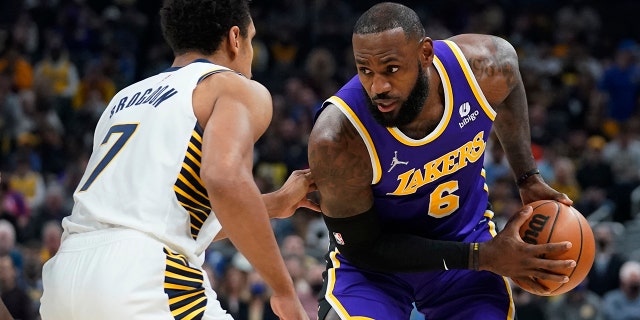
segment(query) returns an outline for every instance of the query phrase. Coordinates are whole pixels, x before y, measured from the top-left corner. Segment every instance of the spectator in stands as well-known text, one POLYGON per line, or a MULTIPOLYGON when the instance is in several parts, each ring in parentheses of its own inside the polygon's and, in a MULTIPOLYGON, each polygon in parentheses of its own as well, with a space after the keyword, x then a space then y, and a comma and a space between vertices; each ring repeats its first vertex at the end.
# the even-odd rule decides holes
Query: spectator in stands
POLYGON ((604 157, 612 168, 614 183, 614 189, 611 195, 616 204, 616 209, 613 217, 615 221, 623 223, 630 219, 630 195, 633 189, 640 185, 640 140, 632 134, 632 129, 629 122, 620 125, 620 130, 613 140, 606 144, 603 150, 604 157))
POLYGON ((600 296, 604 296, 608 292, 619 288, 620 283, 619 278, 620 268, 626 260, 617 250, 615 246, 615 242, 616 236, 622 236, 616 233, 615 223, 607 222, 602 222, 593 227, 594 236, 596 243, 596 256, 592 267, 588 275, 588 289, 594 292, 600 296))
POLYGON ((615 53, 614 63, 605 70, 598 83, 598 87, 604 96, 605 110, 605 116, 617 125, 624 123, 631 117, 638 113, 638 96, 640 88, 640 66, 636 61, 635 56, 638 46, 634 40, 628 39, 620 42, 615 53))
POLYGON ((4 302, 12 316, 16 319, 25 320, 31 320, 35 319, 35 314, 32 308, 33 306, 30 298, 23 288, 18 286, 18 271, 14 263, 14 261, 9 255, 0 255, 0 289, 2 301, 4 302))
POLYGON ((547 320, 604 320, 601 308, 601 297, 587 288, 587 281, 584 281, 575 288, 565 294, 559 296, 549 300, 546 312, 547 320))
POLYGON ((74 63, 69 59, 68 52, 62 40, 61 36, 54 32, 50 32, 48 39, 48 47, 46 48, 44 57, 36 64, 35 71, 35 76, 38 81, 44 81, 53 88, 55 96, 66 100, 69 105, 78 88, 79 80, 79 76, 78 71, 74 63))
POLYGON ((40 255, 41 263, 43 264, 57 253, 61 243, 61 238, 63 231, 62 227, 58 221, 49 221, 43 226, 42 235, 42 247, 40 251, 40 255))
POLYGON ((32 88, 33 83, 33 68, 29 61, 23 54, 19 44, 14 40, 12 36, 10 36, 5 40, 4 44, 0 44, 0 73, 8 74, 12 80, 12 89, 16 92, 32 88))
POLYGON ((640 262, 634 261, 628 261, 621 267, 619 279, 620 281, 620 288, 609 292, 604 296, 603 307, 603 311, 606 320, 627 320, 640 319, 640 262))
MULTIPOLYGON (((15 172, 7 178, 11 189, 21 193, 25 198, 30 211, 39 210, 45 199, 46 186, 43 176, 33 168, 31 162, 27 157, 27 155, 21 155, 17 160, 15 172)), ((22 216, 18 217, 19 228, 24 228, 28 222, 28 216, 22 216)))
POLYGON ((582 190, 582 197, 575 202, 574 206, 582 213, 586 216, 588 216, 608 201, 608 196, 614 183, 612 171, 610 164, 603 158, 602 150, 606 144, 606 140, 601 136, 595 135, 587 138, 587 145, 583 155, 578 161, 576 176, 579 185, 582 190))

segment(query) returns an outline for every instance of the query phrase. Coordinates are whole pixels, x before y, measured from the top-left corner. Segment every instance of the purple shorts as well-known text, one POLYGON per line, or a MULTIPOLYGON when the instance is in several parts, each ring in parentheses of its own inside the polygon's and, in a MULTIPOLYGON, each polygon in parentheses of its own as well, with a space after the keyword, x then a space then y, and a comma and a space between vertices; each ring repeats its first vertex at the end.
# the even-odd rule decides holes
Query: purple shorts
POLYGON ((372 272, 356 268, 347 261, 336 251, 330 253, 330 266, 325 275, 325 294, 320 300, 319 319, 323 319, 330 308, 334 309, 342 319, 409 319, 414 301, 418 310, 426 315, 426 319, 432 320, 443 319, 489 320, 498 319, 514 319, 515 312, 507 279, 494 273, 483 271, 456 270, 416 273, 386 273, 372 272))

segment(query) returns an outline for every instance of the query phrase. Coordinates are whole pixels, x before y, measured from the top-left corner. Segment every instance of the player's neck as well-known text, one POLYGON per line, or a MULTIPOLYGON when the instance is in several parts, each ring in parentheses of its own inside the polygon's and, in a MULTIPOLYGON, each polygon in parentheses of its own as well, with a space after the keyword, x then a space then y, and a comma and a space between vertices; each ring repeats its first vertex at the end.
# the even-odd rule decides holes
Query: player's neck
POLYGON ((228 60, 218 54, 215 53, 211 55, 206 55, 196 52, 187 52, 182 54, 176 55, 172 64, 172 67, 182 67, 187 65, 198 59, 203 59, 215 64, 225 67, 230 67, 228 60))

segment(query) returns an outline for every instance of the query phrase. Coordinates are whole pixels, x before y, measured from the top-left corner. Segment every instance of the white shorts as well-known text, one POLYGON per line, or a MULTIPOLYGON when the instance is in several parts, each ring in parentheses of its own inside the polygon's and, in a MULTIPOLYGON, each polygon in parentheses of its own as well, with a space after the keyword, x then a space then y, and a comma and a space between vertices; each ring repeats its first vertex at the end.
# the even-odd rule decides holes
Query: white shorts
POLYGON ((44 291, 41 301, 40 312, 43 320, 108 319, 148 320, 193 319, 228 320, 233 319, 221 307, 205 273, 201 267, 190 264, 184 256, 172 252, 157 240, 137 231, 121 229, 109 229, 99 231, 69 235, 63 242, 57 254, 44 265, 42 274, 44 291))

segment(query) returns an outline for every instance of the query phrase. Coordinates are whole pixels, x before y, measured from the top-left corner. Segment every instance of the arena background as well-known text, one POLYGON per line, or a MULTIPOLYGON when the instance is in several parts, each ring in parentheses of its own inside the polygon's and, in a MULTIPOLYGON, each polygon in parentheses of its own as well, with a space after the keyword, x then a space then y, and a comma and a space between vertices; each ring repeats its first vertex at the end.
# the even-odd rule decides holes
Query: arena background
MULTIPOLYGON (((458 33, 487 33, 507 38, 517 50, 528 97, 534 154, 545 180, 558 190, 567 193, 596 230, 599 254, 587 282, 568 294, 551 298, 538 297, 513 289, 519 319, 576 319, 622 319, 620 313, 603 318, 608 296, 620 289, 619 266, 626 260, 640 261, 640 132, 639 104, 640 76, 639 53, 640 30, 636 16, 640 9, 640 1, 550 0, 434 0, 430 1, 399 1, 417 10, 431 38, 442 39, 458 33)), ((70 213, 73 192, 84 169, 91 149, 93 126, 114 92, 126 85, 169 67, 173 56, 161 37, 158 16, 160 1, 109 0, 1 0, 0 5, 0 170, 2 174, 0 229, 0 292, 16 319, 38 319, 38 302, 42 289, 40 278, 41 265, 55 253, 59 245, 61 219, 70 213)), ((255 178, 264 193, 278 188, 292 170, 307 167, 306 144, 314 108, 355 74, 350 47, 351 29, 357 17, 374 1, 302 0, 252 1, 252 12, 258 33, 255 39, 254 78, 272 90, 275 111, 272 125, 256 146, 255 178)), ((322 256, 327 244, 326 230, 318 214, 302 210, 291 218, 272 222, 286 262, 312 320, 317 306, 314 296, 321 286, 322 256)), ((226 241, 210 246, 206 266, 223 303, 237 319, 273 319, 267 304, 269 293, 243 257, 226 241)), ((497 224, 501 227, 521 204, 499 145, 492 140, 486 155, 485 167, 497 224)))

